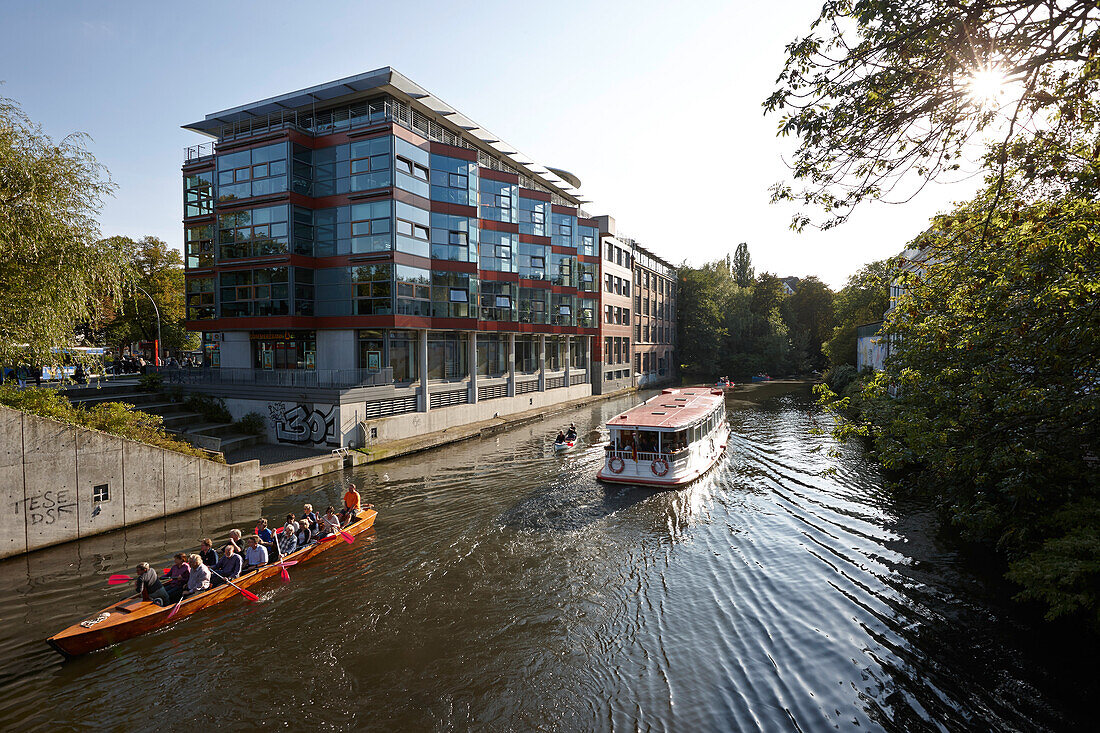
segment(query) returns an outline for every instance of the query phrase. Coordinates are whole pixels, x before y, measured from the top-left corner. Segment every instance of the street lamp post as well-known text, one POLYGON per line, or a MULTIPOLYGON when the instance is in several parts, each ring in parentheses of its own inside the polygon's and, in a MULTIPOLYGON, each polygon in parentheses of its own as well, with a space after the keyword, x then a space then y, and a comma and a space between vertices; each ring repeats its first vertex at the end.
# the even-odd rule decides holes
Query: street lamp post
POLYGON ((157 338, 156 347, 154 353, 155 366, 160 366, 160 347, 162 342, 161 337, 161 322, 159 313, 159 309, 153 298, 149 294, 149 293, 139 286, 134 285, 136 289, 148 297, 154 308, 157 320, 157 338))

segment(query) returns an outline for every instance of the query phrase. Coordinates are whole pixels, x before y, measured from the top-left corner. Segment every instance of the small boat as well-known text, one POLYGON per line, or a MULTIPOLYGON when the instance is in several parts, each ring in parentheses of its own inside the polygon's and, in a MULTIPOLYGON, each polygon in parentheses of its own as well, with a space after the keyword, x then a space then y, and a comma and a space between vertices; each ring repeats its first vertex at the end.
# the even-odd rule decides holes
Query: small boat
POLYGON ((599 480, 612 483, 649 485, 673 488, 688 484, 708 472, 717 462, 727 446, 730 431, 726 420, 724 392, 719 388, 698 387, 679 389, 666 389, 660 394, 610 420, 607 424, 610 434, 604 464, 597 474, 599 480))
POLYGON ((715 383, 714 388, 717 389, 721 389, 724 391, 733 391, 736 389, 736 385, 733 381, 726 378, 721 378, 715 383))
POLYGON ((573 441, 568 440, 564 442, 560 443, 556 442, 553 445, 555 452, 562 452, 567 451, 573 448, 577 445, 578 439, 571 440, 573 441))
MULTIPOLYGON (((50 646, 65 657, 73 657, 99 650, 169 624, 227 600, 238 594, 238 589, 231 585, 225 584, 184 599, 175 615, 169 619, 175 605, 161 606, 149 601, 144 601, 136 594, 120 601, 46 639, 50 646)), ((343 542, 338 534, 287 554, 280 560, 300 563, 343 542)), ((232 581, 238 587, 243 589, 279 574, 283 571, 277 561, 242 575, 232 581)), ((354 536, 371 528, 378 513, 372 509, 364 510, 361 518, 345 527, 343 531, 354 536)))

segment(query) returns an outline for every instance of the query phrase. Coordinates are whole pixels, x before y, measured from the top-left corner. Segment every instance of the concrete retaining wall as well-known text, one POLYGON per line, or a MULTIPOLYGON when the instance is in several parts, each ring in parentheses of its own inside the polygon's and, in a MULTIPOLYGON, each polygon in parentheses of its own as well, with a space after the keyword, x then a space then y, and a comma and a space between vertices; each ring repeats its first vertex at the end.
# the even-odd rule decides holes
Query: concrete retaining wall
POLYGON ((5 518, 0 524, 0 558, 7 557, 208 505, 263 490, 257 460, 230 466, 157 448, 126 439, 53 421, 0 406, 0 510, 5 518), (95 501, 96 486, 106 486, 107 500, 95 501))

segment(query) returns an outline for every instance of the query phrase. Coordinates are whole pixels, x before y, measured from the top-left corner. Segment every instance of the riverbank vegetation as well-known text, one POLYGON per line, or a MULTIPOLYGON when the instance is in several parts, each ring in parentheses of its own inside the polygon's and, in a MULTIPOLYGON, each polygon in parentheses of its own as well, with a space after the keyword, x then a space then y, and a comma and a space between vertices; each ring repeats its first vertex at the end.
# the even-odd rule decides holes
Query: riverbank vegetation
MULTIPOLYGON (((838 226, 863 201, 891 196, 902 200, 930 181, 943 180, 971 163, 985 176, 985 189, 971 201, 934 220, 887 272, 900 292, 882 330, 891 347, 884 370, 873 375, 834 371, 821 390, 823 404, 845 416, 836 431, 840 437, 865 436, 883 466, 900 471, 899 490, 928 495, 965 537, 997 549, 1022 600, 1038 602, 1050 618, 1082 618, 1100 629, 1100 369, 1100 117, 1100 7, 1092 2, 994 1, 977 5, 926 0, 902 5, 881 2, 827 3, 808 36, 788 45, 789 59, 767 108, 781 117, 781 132, 800 138, 791 176, 801 189, 784 182, 773 188, 774 199, 802 205, 792 224, 797 229, 810 225, 812 208, 825 214, 820 226, 838 226)), ((841 338, 827 354, 850 351, 841 338)))
POLYGON ((103 402, 88 408, 74 406, 65 395, 57 390, 31 387, 20 389, 15 384, 0 384, 0 404, 21 411, 76 426, 102 432, 188 455, 224 462, 224 458, 218 454, 213 455, 169 435, 163 428, 161 416, 138 411, 128 404, 117 402, 103 402))

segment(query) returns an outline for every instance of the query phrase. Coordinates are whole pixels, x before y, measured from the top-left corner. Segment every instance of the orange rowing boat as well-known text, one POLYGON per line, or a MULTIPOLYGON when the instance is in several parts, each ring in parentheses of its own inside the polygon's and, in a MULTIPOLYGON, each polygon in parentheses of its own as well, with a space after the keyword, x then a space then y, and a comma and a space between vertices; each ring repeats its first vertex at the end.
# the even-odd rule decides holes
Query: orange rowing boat
MULTIPOLYGON (((169 617, 175 604, 164 606, 148 601, 144 601, 136 594, 70 626, 45 640, 51 647, 66 657, 73 657, 99 650, 153 630, 227 600, 239 592, 233 585, 226 584, 185 598, 170 622, 169 617)), ((340 543, 342 538, 338 533, 334 539, 327 538, 290 553, 280 559, 300 563, 340 543)), ((233 580, 237 587, 243 589, 281 573, 280 565, 276 562, 244 574, 233 580)), ((361 518, 342 529, 353 536, 372 528, 377 514, 375 510, 365 510, 361 518)))

